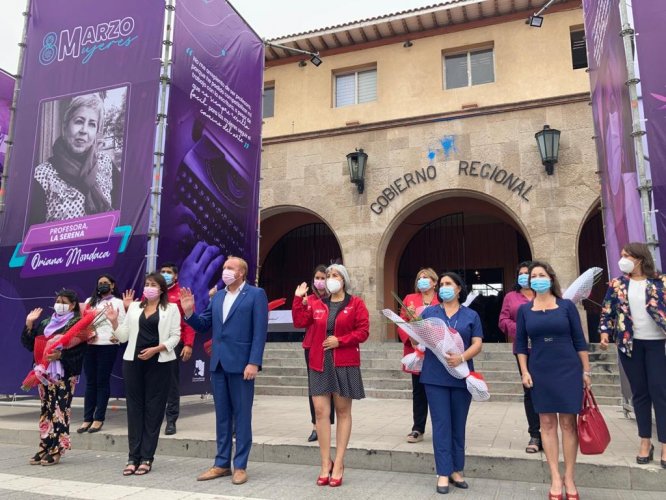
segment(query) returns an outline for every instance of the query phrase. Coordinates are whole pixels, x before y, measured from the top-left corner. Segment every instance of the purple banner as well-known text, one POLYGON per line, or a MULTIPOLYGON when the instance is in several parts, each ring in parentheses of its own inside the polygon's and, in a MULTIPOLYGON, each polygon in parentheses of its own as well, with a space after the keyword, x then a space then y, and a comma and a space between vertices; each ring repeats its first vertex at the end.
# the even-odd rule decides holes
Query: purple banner
MULTIPOLYGON (((117 0, 108 3, 83 0, 32 0, 19 98, 13 138, 14 143, 6 188, 6 211, 1 214, 0 249, 0 317, 5 318, 0 343, 6 361, 0 365, 0 393, 14 393, 31 366, 31 356, 18 341, 27 312, 38 306, 50 314, 56 291, 64 287, 75 289, 83 302, 95 289, 99 273, 113 274, 120 290, 136 288, 143 278, 147 242, 149 199, 151 186, 165 6, 163 0, 117 0)), ((113 392, 119 394, 121 385, 114 383, 113 392)))
MULTIPOLYGON (((0 69, 0 176, 1 176, 5 162, 6 147, 7 147, 5 142, 8 135, 10 116, 10 110, 14 88, 14 79, 12 76, 0 69)), ((2 187, 0 183, 0 190, 2 187)))
POLYGON ((605 231, 606 252, 610 276, 618 276, 620 272, 617 264, 622 246, 631 241, 646 241, 640 205, 631 122, 630 102, 626 84, 627 78, 626 63, 622 38, 618 35, 621 30, 618 2, 609 0, 583 0, 586 39, 592 94, 592 102, 599 170, 601 175, 603 212, 605 231))
MULTIPOLYGON (((249 280, 254 282, 257 254, 258 186, 260 163, 264 48, 261 40, 225 0, 178 0, 175 12, 173 51, 173 66, 169 102, 159 248, 159 262, 173 261, 181 266, 179 283, 193 289, 198 311, 207 306, 209 288, 218 283, 224 258, 229 255, 241 256, 249 263, 249 280)), ((207 378, 202 374, 208 359, 203 353, 202 344, 205 338, 198 336, 193 357, 181 372, 181 389, 183 393, 198 393, 207 390, 207 378)))
POLYGON ((666 41, 666 34, 663 29, 666 24, 666 4, 662 2, 652 2, 643 1, 632 3, 634 22, 637 34, 636 44, 641 90, 643 98, 642 105, 645 120, 647 146, 646 153, 649 161, 653 192, 657 238, 661 243, 659 249, 662 266, 666 261, 666 66, 661 52, 666 41))

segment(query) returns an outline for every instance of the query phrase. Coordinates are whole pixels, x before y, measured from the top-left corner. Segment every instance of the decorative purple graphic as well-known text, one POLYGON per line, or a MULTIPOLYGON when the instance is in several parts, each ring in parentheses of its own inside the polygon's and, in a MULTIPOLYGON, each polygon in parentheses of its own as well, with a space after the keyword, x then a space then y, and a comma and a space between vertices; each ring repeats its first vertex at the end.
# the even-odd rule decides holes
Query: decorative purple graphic
MULTIPOLYGON (((228 2, 221 0, 179 0, 175 12, 173 57, 163 180, 159 245, 159 262, 172 261, 182 265, 178 281, 194 291, 197 309, 202 310, 208 304, 208 290, 220 280, 222 264, 228 255, 242 256, 250 266, 248 278, 254 280, 257 255, 258 184, 260 162, 264 49, 262 41, 228 2)), ((193 393, 201 392, 200 385, 206 378, 192 373, 202 373, 201 366, 195 369, 196 360, 209 362, 202 349, 203 338, 197 338, 194 355, 187 368, 181 371, 181 391, 193 393)))
POLYGON ((627 79, 626 64, 622 39, 618 34, 621 28, 618 4, 609 0, 583 0, 586 38, 592 93, 592 101, 599 170, 601 175, 606 252, 610 277, 621 274, 617 266, 622 246, 631 241, 646 241, 642 219, 637 180, 628 91, 625 83, 627 79))
POLYGON ((643 99, 643 110, 646 120, 645 125, 651 177, 652 181, 657 237, 660 242, 659 249, 662 266, 666 261, 666 191, 666 69, 661 51, 666 41, 666 37, 663 27, 666 22, 666 4, 662 2, 647 2, 633 2, 632 7, 636 31, 641 35, 636 38, 636 46, 643 99))
MULTIPOLYGON (((12 76, 0 69, 0 175, 2 174, 5 161, 6 150, 7 146, 5 142, 7 138, 9 130, 10 111, 14 89, 14 79, 12 76)), ((0 183, 0 188, 2 187, 0 183)))
MULTIPOLYGON (((0 315, 7 320, 0 338, 0 349, 9 354, 0 368, 0 393, 15 393, 21 382, 21 375, 30 365, 31 356, 17 340, 28 311, 39 306, 50 312, 56 290, 66 287, 74 289, 82 300, 89 296, 100 272, 114 274, 120 289, 138 288, 143 279, 147 241, 149 200, 152 177, 161 52, 165 9, 164 0, 121 0, 93 5, 87 0, 33 0, 30 5, 28 40, 21 69, 22 81, 13 133, 13 145, 6 188, 6 209, 0 216, 0 315)), ((112 386, 113 394, 121 394, 119 383, 112 386)))

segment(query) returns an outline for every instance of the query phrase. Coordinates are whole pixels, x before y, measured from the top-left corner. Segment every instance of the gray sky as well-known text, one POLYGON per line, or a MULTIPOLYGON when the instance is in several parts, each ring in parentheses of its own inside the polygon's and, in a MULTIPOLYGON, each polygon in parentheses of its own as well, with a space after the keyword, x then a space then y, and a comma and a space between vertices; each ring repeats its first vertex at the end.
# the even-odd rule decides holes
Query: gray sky
MULTIPOLYGON (((234 6, 262 38, 271 38, 366 18, 434 4, 438 0, 327 0, 290 0, 286 1, 270 0, 230 0, 234 6)), ((12 74, 16 73, 18 62, 18 43, 22 34, 23 22, 22 12, 26 4, 25 0, 0 0, 0 67, 12 74)))

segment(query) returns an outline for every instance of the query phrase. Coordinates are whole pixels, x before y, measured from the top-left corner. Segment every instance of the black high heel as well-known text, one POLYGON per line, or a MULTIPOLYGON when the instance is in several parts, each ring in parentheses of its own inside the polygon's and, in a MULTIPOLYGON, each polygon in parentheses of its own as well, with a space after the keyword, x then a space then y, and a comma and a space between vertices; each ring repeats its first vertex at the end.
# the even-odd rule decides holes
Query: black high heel
MULTIPOLYGON (((654 451, 654 445, 651 444, 649 453, 647 457, 636 456, 636 463, 639 464, 643 465, 648 464, 653 461, 654 451)), ((664 465, 665 461, 663 459, 662 462, 662 467, 664 467, 664 465)))

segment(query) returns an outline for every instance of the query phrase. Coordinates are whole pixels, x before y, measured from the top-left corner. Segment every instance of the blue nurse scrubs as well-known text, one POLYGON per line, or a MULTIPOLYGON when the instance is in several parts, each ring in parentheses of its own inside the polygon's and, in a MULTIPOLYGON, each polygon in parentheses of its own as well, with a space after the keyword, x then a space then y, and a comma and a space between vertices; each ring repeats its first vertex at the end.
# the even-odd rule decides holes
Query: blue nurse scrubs
MULTIPOLYGON (((425 387, 431 416, 433 431, 433 444, 437 476, 449 476, 454 472, 464 471, 465 428, 472 397, 467 388, 465 380, 452 377, 439 360, 430 350, 426 349, 420 380, 425 387)), ((465 350, 470 347, 473 337, 484 338, 480 318, 476 312, 464 306, 449 318, 441 305, 433 305, 423 310, 422 318, 440 318, 451 328, 455 329, 463 339, 465 350)), ((470 370, 474 369, 472 360, 468 360, 470 370)))

